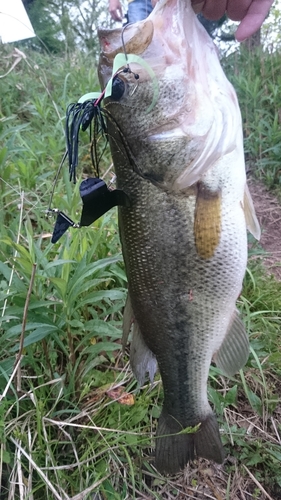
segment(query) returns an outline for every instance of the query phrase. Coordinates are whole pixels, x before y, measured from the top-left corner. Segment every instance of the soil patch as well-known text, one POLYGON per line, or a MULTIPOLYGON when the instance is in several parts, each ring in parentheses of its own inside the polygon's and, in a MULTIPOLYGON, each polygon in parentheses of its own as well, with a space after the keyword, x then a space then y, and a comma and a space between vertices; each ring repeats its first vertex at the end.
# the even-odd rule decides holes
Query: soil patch
POLYGON ((260 243, 261 247, 265 250, 266 254, 263 258, 263 263, 270 274, 274 275, 276 279, 281 280, 281 247, 280 243, 281 235, 281 210, 280 203, 277 197, 266 188, 263 183, 251 179, 248 183, 253 200, 256 212, 262 231, 260 243))

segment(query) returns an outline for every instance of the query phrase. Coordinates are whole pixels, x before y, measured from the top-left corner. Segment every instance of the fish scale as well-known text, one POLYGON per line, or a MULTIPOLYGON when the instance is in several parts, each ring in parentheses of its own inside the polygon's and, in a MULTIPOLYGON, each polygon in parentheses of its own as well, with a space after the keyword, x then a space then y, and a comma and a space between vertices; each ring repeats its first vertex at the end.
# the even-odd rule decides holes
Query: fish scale
MULTIPOLYGON (((125 191, 131 202, 130 207, 119 207, 118 217, 122 248, 128 281, 128 298, 124 313, 124 341, 128 336, 130 325, 134 322, 130 356, 132 369, 141 384, 147 373, 153 378, 158 363, 164 390, 164 401, 156 436, 155 464, 160 472, 175 473, 198 455, 221 463, 224 456, 218 424, 207 399, 207 379, 212 358, 227 375, 232 375, 245 364, 249 351, 248 338, 236 308, 236 301, 241 289, 247 261, 247 245, 246 226, 259 238, 259 228, 246 184, 240 111, 233 89, 223 74, 212 42, 197 21, 188 0, 160 0, 148 20, 126 28, 126 43, 137 51, 153 70, 158 81, 158 99, 150 113, 146 111, 153 99, 153 86, 150 77, 142 67, 131 65, 133 71, 140 75, 137 86, 132 93, 132 75, 117 74, 126 90, 116 101, 110 97, 104 102, 108 112, 115 120, 108 120, 108 133, 118 188, 125 191)), ((124 50, 118 36, 118 30, 100 32, 101 52, 99 72, 102 86, 107 85, 116 52, 124 50)))

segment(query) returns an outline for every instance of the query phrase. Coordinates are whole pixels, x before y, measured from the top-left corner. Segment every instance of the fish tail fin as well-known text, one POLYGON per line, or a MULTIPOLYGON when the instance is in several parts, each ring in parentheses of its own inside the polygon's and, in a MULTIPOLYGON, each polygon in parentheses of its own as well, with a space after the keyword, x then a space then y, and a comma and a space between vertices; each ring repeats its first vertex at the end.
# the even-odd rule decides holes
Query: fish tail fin
POLYGON ((218 423, 216 417, 212 412, 201 423, 199 430, 194 434, 194 438, 196 455, 207 459, 215 461, 217 463, 222 463, 225 457, 225 452, 221 440, 218 423))
POLYGON ((160 416, 157 433, 155 463, 156 468, 162 473, 175 474, 185 467, 188 462, 194 460, 195 456, 199 456, 220 463, 224 460, 224 452, 220 437, 218 424, 215 415, 211 413, 201 422, 198 430, 194 432, 185 432, 178 421, 164 410, 160 416))
POLYGON ((173 417, 163 410, 159 418, 158 427, 156 437, 155 466, 160 473, 167 473, 174 474, 185 467, 188 462, 189 461, 194 459, 194 434, 179 434, 182 430, 182 426, 173 417))

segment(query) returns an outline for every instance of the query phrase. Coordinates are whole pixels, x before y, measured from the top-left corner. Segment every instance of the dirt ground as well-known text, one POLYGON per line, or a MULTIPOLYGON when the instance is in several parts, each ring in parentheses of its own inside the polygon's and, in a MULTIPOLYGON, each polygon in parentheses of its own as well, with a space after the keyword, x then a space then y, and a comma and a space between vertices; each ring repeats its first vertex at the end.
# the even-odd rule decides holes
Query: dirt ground
POLYGON ((263 262, 269 273, 274 275, 276 279, 281 280, 281 246, 280 242, 281 238, 281 208, 279 200, 260 182, 251 179, 248 183, 251 194, 253 199, 256 212, 261 228, 262 232, 260 243, 261 246, 266 252, 263 262))

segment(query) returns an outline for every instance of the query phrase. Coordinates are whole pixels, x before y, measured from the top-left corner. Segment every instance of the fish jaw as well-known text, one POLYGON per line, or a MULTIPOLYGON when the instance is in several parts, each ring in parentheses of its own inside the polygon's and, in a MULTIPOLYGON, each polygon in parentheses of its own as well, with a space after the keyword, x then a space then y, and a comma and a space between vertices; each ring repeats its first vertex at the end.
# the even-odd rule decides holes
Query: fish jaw
MULTIPOLYGON (((164 189, 183 190, 196 183, 205 172, 221 157, 237 149, 237 137, 241 135, 241 118, 236 96, 232 86, 225 77, 219 62, 215 45, 197 19, 192 9, 189 1, 173 0, 160 0, 147 20, 127 28, 124 33, 125 45, 136 37, 135 33, 137 28, 146 27, 148 22, 153 32, 149 45, 138 43, 144 50, 139 54, 153 70, 158 81, 158 100, 151 112, 145 113, 153 101, 154 89, 152 80, 145 69, 134 63, 130 64, 132 71, 139 74, 139 82, 133 82, 131 76, 127 79, 128 93, 117 103, 108 102, 108 108, 114 115, 114 107, 122 105, 126 111, 118 123, 128 141, 140 175, 156 183, 164 189), (160 173, 155 171, 154 157, 162 158, 163 152, 169 159, 169 167, 160 173), (134 94, 130 96, 131 89, 136 87, 134 94)), ((112 68, 111 55, 115 53, 117 44, 122 49, 120 42, 115 41, 116 37, 107 33, 106 37, 100 34, 103 51, 100 68, 101 84, 105 86, 110 76, 108 68, 112 68)))

